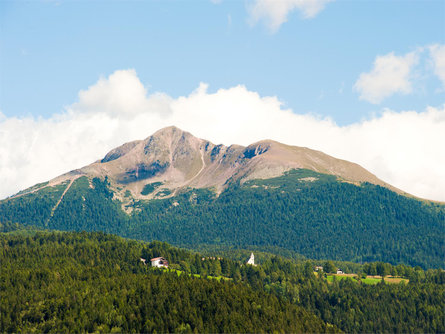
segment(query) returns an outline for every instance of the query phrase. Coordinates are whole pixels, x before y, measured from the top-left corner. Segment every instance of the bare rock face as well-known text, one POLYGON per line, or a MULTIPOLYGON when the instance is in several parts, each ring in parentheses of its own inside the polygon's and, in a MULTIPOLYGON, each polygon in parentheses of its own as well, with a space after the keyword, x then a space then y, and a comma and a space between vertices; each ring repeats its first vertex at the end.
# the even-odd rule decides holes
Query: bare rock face
POLYGON ((83 175, 91 177, 107 177, 118 196, 130 191, 134 198, 154 198, 161 194, 165 194, 167 189, 169 194, 173 195, 182 189, 189 188, 213 188, 218 194, 232 182, 238 181, 242 183, 251 179, 276 177, 291 169, 305 168, 318 172, 337 176, 340 180, 355 183, 367 182, 387 187, 398 192, 401 192, 385 183, 359 165, 347 161, 334 158, 321 152, 302 147, 290 146, 269 140, 260 141, 245 147, 238 145, 227 146, 214 144, 206 140, 197 138, 189 133, 172 126, 160 130, 144 140, 130 142, 112 150, 101 160, 90 165, 64 175, 52 181, 53 185, 59 180, 71 179, 83 175), (145 195, 140 194, 147 184, 156 184, 156 190, 145 195))

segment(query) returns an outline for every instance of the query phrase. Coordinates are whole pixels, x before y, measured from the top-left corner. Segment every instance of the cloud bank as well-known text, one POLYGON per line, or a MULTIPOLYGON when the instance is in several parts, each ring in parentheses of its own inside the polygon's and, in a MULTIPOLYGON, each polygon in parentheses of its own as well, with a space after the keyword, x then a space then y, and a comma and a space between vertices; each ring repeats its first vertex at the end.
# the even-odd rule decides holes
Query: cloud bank
POLYGON ((295 10, 299 10, 304 18, 308 19, 315 17, 318 13, 322 11, 327 3, 334 0, 283 0, 279 1, 275 0, 256 0, 248 6, 249 20, 252 24, 255 24, 262 20, 272 33, 277 31, 282 24, 286 22, 289 14, 290 13, 295 10))
POLYGON ((438 107, 428 107, 422 111, 398 111, 384 110, 380 116, 341 128, 329 119, 322 119, 312 115, 297 114, 287 108, 275 97, 263 97, 241 85, 209 93, 206 84, 202 84, 187 96, 172 98, 163 93, 149 94, 134 70, 123 70, 115 72, 107 78, 101 78, 97 83, 85 90, 80 91, 78 101, 62 112, 47 119, 39 118, 17 118, 0 115, 0 199, 36 183, 48 180, 68 171, 86 165, 103 157, 109 150, 128 141, 145 138, 164 126, 175 125, 199 137, 208 139, 215 143, 246 145, 259 140, 269 138, 291 145, 304 146, 319 150, 336 157, 359 163, 385 181, 412 194, 426 198, 445 201, 445 149, 445 105, 438 107))

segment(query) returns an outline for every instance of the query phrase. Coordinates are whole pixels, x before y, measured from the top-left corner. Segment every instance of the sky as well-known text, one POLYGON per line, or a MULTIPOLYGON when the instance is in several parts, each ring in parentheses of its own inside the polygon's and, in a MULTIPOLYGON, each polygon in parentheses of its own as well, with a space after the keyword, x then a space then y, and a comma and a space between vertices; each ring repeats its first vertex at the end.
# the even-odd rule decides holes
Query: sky
POLYGON ((197 136, 217 143, 246 145, 262 139, 272 139, 292 145, 310 147, 339 158, 358 163, 385 181, 416 196, 445 202, 445 1, 240 0, 148 1, 54 1, 50 0, 16 1, 0 0, 0 199, 20 190, 100 159, 111 149, 128 141, 145 138, 164 126, 175 125, 197 136))

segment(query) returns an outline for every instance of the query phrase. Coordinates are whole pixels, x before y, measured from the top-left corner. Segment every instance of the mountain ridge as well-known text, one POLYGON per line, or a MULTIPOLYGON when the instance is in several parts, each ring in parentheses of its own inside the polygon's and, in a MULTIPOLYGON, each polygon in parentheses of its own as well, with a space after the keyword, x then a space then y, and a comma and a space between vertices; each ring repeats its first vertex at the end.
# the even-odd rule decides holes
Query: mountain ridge
POLYGON ((227 146, 220 144, 216 145, 209 141, 195 136, 174 126, 170 126, 159 130, 145 139, 128 142, 111 150, 102 158, 89 165, 76 169, 50 180, 44 187, 56 185, 66 181, 72 181, 80 176, 108 178, 117 198, 124 201, 129 190, 132 197, 138 199, 150 199, 157 198, 162 189, 168 189, 168 196, 173 196, 186 188, 212 188, 218 195, 232 182, 244 182, 254 179, 265 179, 279 176, 292 169, 309 169, 317 172, 336 176, 339 180, 357 185, 366 182, 385 187, 400 194, 410 195, 381 180, 358 164, 330 156, 322 152, 304 147, 286 145, 270 139, 261 140, 246 146, 234 144, 227 146), (149 183, 163 184, 150 193, 143 196, 143 189, 149 183))

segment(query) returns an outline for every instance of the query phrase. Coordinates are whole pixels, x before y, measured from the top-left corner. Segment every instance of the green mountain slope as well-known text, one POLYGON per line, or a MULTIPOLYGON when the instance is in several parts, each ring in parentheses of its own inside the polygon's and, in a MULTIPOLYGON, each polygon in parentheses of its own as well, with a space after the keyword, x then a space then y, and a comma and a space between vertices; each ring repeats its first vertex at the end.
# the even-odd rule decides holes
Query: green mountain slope
POLYGON ((242 184, 232 183, 218 197, 210 189, 187 189, 173 197, 153 200, 130 200, 131 215, 124 213, 121 202, 115 200, 106 180, 94 179, 90 183, 86 177, 76 179, 51 216, 51 205, 54 199, 40 196, 40 192, 0 202, 0 222, 9 221, 61 230, 105 231, 141 240, 160 240, 192 249, 215 245, 239 248, 254 247, 259 250, 286 249, 311 258, 340 260, 357 262, 382 261, 395 264, 402 263, 425 268, 444 268, 445 244, 443 240, 445 233, 445 209, 443 205, 429 203, 406 197, 379 186, 368 184, 356 185, 339 181, 335 176, 317 173, 309 170, 299 169, 290 171, 279 177, 263 180, 251 180, 242 184), (24 211, 18 210, 26 203, 24 211))
POLYGON ((445 229, 445 212, 443 206, 433 206, 399 195, 384 188, 368 184, 357 186, 336 181, 334 177, 320 174, 306 170, 299 170, 278 178, 248 182, 241 186, 233 186, 216 198, 212 198, 211 193, 204 191, 196 191, 182 195, 173 199, 150 202, 141 206, 141 212, 134 215, 138 228, 128 235, 133 237, 142 236, 146 239, 160 239, 179 245, 191 247, 195 244, 222 244, 239 247, 254 246, 276 246, 292 250, 309 258, 325 258, 358 262, 377 261, 434 267, 444 267, 443 256, 445 249, 444 237, 445 229), (307 181, 310 177, 318 180, 307 181))

